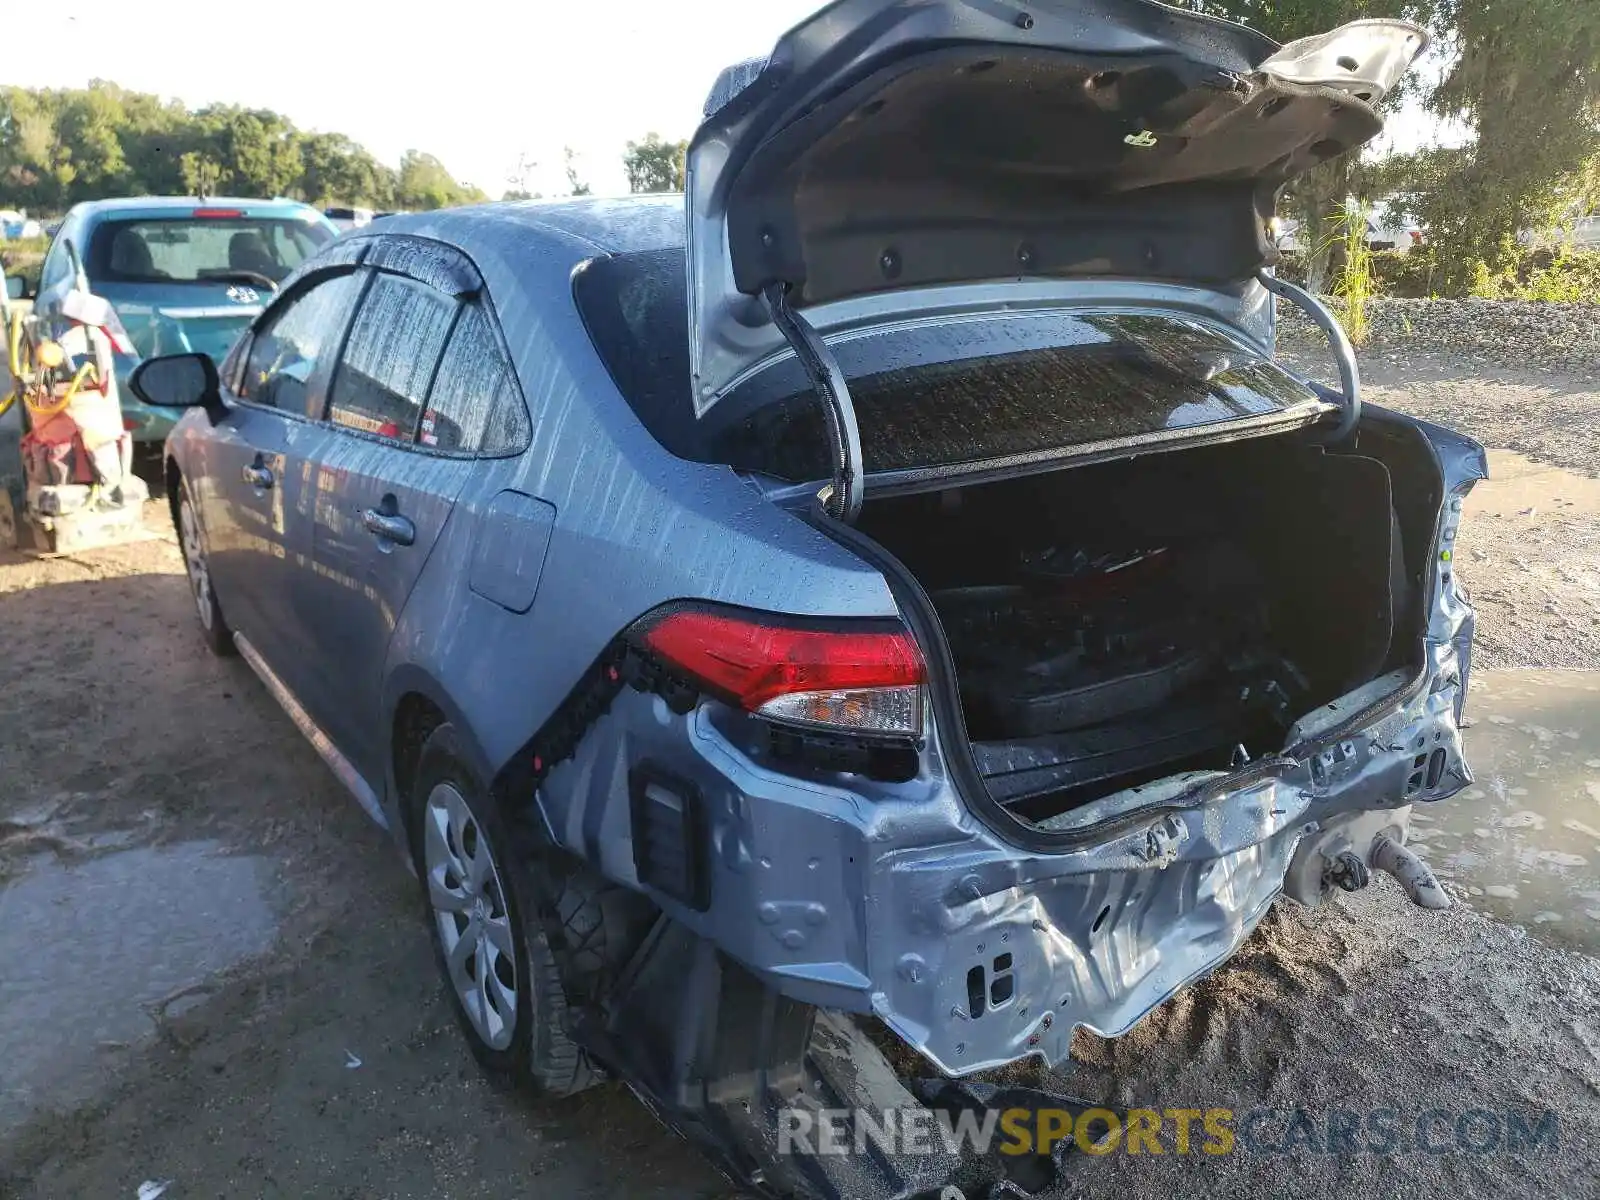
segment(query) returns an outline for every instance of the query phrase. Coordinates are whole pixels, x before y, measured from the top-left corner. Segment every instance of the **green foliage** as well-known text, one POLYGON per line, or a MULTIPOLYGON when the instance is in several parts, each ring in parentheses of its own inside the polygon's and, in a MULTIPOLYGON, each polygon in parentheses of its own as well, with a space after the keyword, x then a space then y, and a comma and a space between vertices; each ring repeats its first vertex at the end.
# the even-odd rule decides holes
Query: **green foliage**
POLYGON ((682 192, 685 186, 685 164, 688 141, 668 142, 652 131, 640 142, 628 141, 624 159, 624 166, 631 192, 637 193, 682 192))
MULTIPOLYGON (((1406 86, 1437 116, 1463 120, 1476 137, 1466 149, 1436 149, 1379 163, 1338 160, 1319 169, 1295 187, 1283 206, 1310 225, 1328 197, 1338 205, 1348 194, 1368 198, 1402 191, 1407 211, 1426 225, 1439 254, 1431 263, 1434 286, 1451 295, 1476 289, 1484 272, 1490 280, 1521 272, 1516 234, 1546 226, 1557 212, 1594 209, 1600 202, 1600 4, 1593 0, 1411 0, 1373 5, 1359 0, 1180 0, 1181 6, 1245 22, 1282 41, 1329 29, 1347 20, 1367 16, 1404 17, 1430 28, 1444 71, 1430 90, 1428 72, 1414 72, 1406 86)), ((1315 262, 1306 269, 1314 284, 1321 279, 1315 262)))
POLYGON ((395 186, 395 196, 398 207, 409 210, 428 210, 460 204, 482 202, 488 198, 481 190, 457 182, 435 156, 409 149, 403 156, 395 186))
POLYGON ((43 259, 48 248, 49 238, 40 238, 12 240, 0 243, 0 262, 7 276, 21 278, 30 282, 36 291, 43 259))
POLYGON ((1366 206, 1359 205, 1344 212, 1338 225, 1345 252, 1345 259, 1335 294, 1343 303, 1343 324, 1348 337, 1356 346, 1365 345, 1370 335, 1370 324, 1368 316, 1368 303, 1376 294, 1377 282, 1373 268, 1373 252, 1369 249, 1366 234, 1369 212, 1366 206))
MULTIPOLYGON (((1567 248, 1520 251, 1508 260, 1510 265, 1493 270, 1486 262, 1471 263, 1467 272, 1446 271, 1443 256, 1437 247, 1426 247, 1407 252, 1387 251, 1371 253, 1365 274, 1371 276, 1367 298, 1456 299, 1474 296, 1489 299, 1511 299, 1563 303, 1600 303, 1600 251, 1567 248), (1461 287, 1451 284, 1458 277, 1467 280, 1461 287)), ((1304 284, 1304 261, 1295 256, 1287 256, 1279 274, 1304 284)))
POLYGON ((1517 260, 1515 237, 1524 228, 1543 226, 1555 208, 1593 198, 1594 161, 1600 154, 1600 5, 1591 0, 1433 0, 1430 14, 1457 55, 1443 81, 1428 98, 1429 109, 1440 115, 1466 119, 1478 135, 1469 153, 1435 156, 1432 175, 1421 188, 1417 214, 1427 222, 1434 242, 1449 248, 1453 256, 1443 264, 1453 287, 1476 282, 1477 264, 1485 264, 1491 276, 1504 274, 1517 260))
POLYGON ((565 173, 567 178, 570 194, 575 197, 583 197, 592 195, 592 189, 590 185, 582 180, 576 167, 575 158, 575 153, 572 147, 568 146, 564 148, 565 173))
POLYGON ((295 197, 321 206, 340 204, 386 209, 439 207, 484 199, 482 192, 456 181, 432 156, 411 151, 397 172, 343 135, 305 132, 272 111, 213 105, 195 111, 97 79, 84 89, 34 89, 0 86, 0 206, 59 213, 78 201, 119 195, 224 194, 295 197))
POLYGON ((1563 247, 1553 251, 1543 250, 1525 254, 1496 270, 1484 261, 1474 264, 1471 294, 1484 299, 1509 299, 1561 303, 1600 303, 1600 252, 1575 250, 1563 247))

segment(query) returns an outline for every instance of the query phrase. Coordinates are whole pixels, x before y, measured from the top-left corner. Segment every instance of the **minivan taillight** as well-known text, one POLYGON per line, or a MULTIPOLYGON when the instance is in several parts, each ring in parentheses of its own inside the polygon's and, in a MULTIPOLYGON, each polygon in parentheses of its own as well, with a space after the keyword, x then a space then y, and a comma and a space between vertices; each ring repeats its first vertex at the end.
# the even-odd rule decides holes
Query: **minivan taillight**
POLYGON ((752 713, 791 724, 855 733, 913 737, 921 735, 925 666, 915 640, 903 626, 841 621, 827 625, 728 611, 683 607, 646 620, 640 639, 648 649, 704 689, 752 713))

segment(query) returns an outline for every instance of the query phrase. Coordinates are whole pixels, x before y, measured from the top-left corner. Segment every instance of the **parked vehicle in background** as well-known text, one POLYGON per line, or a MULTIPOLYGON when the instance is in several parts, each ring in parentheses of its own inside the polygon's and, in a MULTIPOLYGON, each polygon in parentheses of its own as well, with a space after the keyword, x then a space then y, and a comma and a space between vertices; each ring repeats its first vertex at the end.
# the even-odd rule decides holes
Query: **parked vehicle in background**
POLYGON ((1232 954, 1281 893, 1312 906, 1387 869, 1426 907, 1449 903, 1407 842, 1412 804, 1447 801, 1471 781, 1460 743, 1474 617, 1450 570, 1464 496, 1485 471, 1481 446, 1441 428, 1362 403, 1347 342, 1339 393, 1312 385, 1273 359, 1270 290, 1317 303, 1269 275, 1261 197, 1382 129, 1373 107, 1424 47, 1416 26, 1371 20, 1281 50, 1254 29, 1128 0, 1034 9, 1027 22, 958 0, 843 0, 787 35, 768 61, 725 72, 689 152, 690 196, 473 208, 397 218, 346 234, 294 273, 218 370, 205 355, 150 359, 132 377, 144 399, 189 410, 168 439, 165 479, 204 638, 217 654, 239 651, 414 868, 447 995, 478 1060, 492 1073, 559 1096, 612 1072, 765 1196, 935 1196, 959 1165, 944 1157, 777 1154, 783 1112, 981 1104, 952 1080, 1030 1057, 1063 1061, 1079 1026, 1113 1037, 1232 954), (895 1037, 947 1090, 910 1092, 872 1038, 895 1037))
POLYGON ((1368 248, 1374 251, 1395 250, 1405 252, 1426 243, 1425 231, 1415 222, 1393 216, 1380 211, 1368 220, 1368 248))
POLYGON ((1579 215, 1573 214, 1550 229, 1537 232, 1530 230, 1521 232, 1518 239, 1525 246, 1553 248, 1564 246, 1584 250, 1600 248, 1600 214, 1579 215))
MULTIPOLYGON (((336 236, 338 230, 317 210, 295 201, 222 198, 137 197, 81 203, 68 212, 42 264, 36 309, 49 331, 62 324, 61 303, 70 292, 85 289, 110 301, 126 333, 125 352, 118 352, 115 365, 119 386, 141 358, 198 350, 220 360, 286 277, 336 236)), ((160 442, 172 427, 173 414, 143 406, 121 385, 124 412, 137 441, 160 442)))
POLYGON ((325 215, 336 228, 343 232, 369 224, 374 218, 374 214, 371 210, 362 208, 332 207, 323 210, 325 215))
MULTIPOLYGON (((1426 238, 1424 230, 1416 222, 1394 217, 1380 208, 1366 219, 1367 247, 1374 252, 1396 250, 1404 252, 1425 244, 1426 238)), ((1300 221, 1287 218, 1276 218, 1273 223, 1274 242, 1280 250, 1295 253, 1305 253, 1307 246, 1300 221)), ((1336 231, 1331 228, 1324 236, 1332 236, 1336 231)))

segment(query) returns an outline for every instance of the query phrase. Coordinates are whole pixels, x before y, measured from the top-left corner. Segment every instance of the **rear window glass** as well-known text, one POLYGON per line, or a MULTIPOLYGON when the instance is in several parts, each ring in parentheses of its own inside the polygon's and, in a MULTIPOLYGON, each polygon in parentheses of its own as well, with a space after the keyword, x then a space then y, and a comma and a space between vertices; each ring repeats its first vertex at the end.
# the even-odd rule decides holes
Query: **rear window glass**
MULTIPOLYGON (((1083 340, 1074 344, 850 376, 850 389, 857 415, 866 471, 876 473, 994 461, 1070 447, 1271 414, 1318 401, 1315 392, 1276 365, 1242 349, 1206 327, 1164 317, 1093 313, 1072 320, 1083 340)), ((716 438, 718 457, 737 467, 795 481, 825 478, 831 471, 822 407, 806 391, 762 407, 716 438)))
POLYGON ((643 424, 671 452, 685 458, 707 459, 701 440, 705 432, 694 417, 690 389, 685 251, 679 247, 657 251, 635 252, 592 260, 574 279, 575 300, 590 336, 618 387, 643 424))
MULTIPOLYGON (((1272 362, 1238 346, 1216 330, 1181 318, 1143 314, 1051 315, 1049 336, 1056 344, 995 353, 1016 327, 982 323, 844 341, 835 345, 851 387, 868 472, 947 467, 1265 415, 1319 402, 1312 389, 1272 362)), ((690 390, 684 258, 682 249, 597 259, 576 279, 576 299, 597 348, 638 417, 667 449, 683 457, 713 461, 795 482, 826 478, 831 470, 823 411, 793 359, 773 366, 747 385, 773 397, 755 404, 736 392, 702 421, 695 420, 690 390), (747 413, 730 426, 730 415, 741 408, 747 413)))
POLYGON ((91 240, 86 271, 92 280, 116 283, 183 283, 210 282, 250 284, 278 283, 336 235, 321 223, 287 218, 221 217, 183 218, 110 221, 98 225, 91 240))

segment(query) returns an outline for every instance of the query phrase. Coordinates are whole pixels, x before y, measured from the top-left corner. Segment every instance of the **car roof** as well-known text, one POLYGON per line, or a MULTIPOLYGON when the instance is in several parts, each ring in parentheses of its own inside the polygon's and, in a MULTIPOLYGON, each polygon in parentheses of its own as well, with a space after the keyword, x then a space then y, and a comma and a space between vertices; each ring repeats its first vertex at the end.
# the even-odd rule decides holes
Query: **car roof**
POLYGON ((233 197, 145 196, 107 199, 85 202, 75 207, 75 211, 84 218, 93 219, 111 217, 131 218, 172 216, 177 212, 201 209, 238 209, 250 216, 263 216, 288 213, 317 213, 316 209, 299 201, 286 198, 267 199, 233 197))
POLYGON ((554 201, 512 201, 419 213, 397 214, 364 231, 375 235, 408 234, 435 238, 456 245, 471 256, 476 248, 501 249, 509 242, 538 238, 567 242, 585 250, 584 256, 682 248, 685 243, 685 208, 682 194, 652 194, 610 199, 585 198, 554 201))

